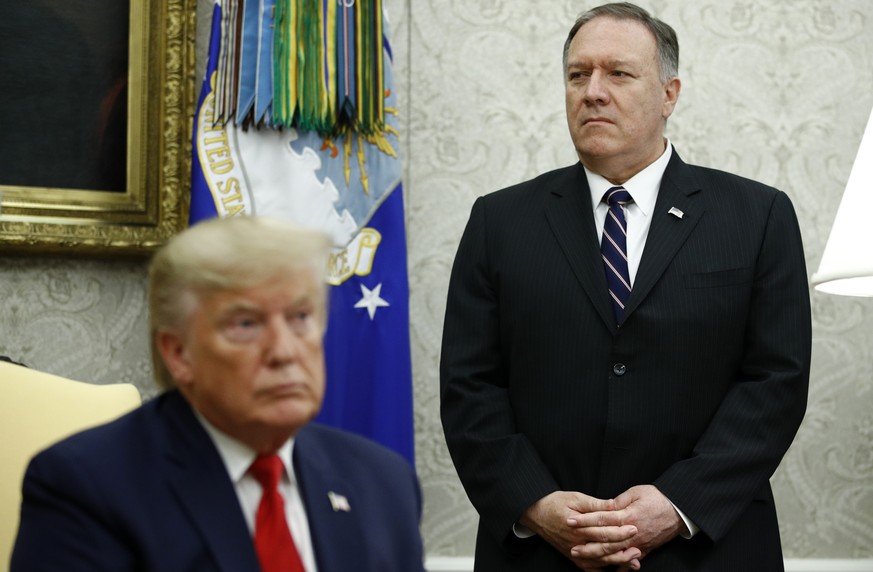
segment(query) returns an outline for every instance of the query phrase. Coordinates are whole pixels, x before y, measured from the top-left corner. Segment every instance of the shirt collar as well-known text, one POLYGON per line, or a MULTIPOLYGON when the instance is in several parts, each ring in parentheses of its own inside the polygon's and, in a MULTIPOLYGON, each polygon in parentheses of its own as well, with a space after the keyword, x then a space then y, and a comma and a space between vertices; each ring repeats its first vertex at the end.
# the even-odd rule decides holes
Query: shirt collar
MULTIPOLYGON (((648 216, 654 209, 661 181, 672 154, 672 146, 669 140, 666 140, 666 149, 659 158, 628 180, 621 186, 630 193, 634 202, 643 214, 648 216)), ((591 194, 592 210, 596 210, 597 206, 602 202, 603 195, 607 190, 615 185, 610 182, 600 175, 592 172, 585 166, 585 172, 591 194)))
MULTIPOLYGON (((236 486, 248 470, 258 453, 243 443, 231 437, 213 425, 195 409, 192 408, 198 420, 204 428, 219 452, 231 480, 236 486)), ((294 473, 289 464, 293 454, 294 439, 290 438, 276 452, 283 463, 286 474, 292 484, 295 480, 294 473)))

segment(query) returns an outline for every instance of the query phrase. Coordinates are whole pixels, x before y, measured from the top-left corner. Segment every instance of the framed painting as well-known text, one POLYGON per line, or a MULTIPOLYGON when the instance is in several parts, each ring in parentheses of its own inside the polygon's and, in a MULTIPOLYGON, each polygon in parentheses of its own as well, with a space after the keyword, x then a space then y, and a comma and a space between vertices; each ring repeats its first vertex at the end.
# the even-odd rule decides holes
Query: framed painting
POLYGON ((190 168, 191 121, 194 105, 194 84, 196 0, 38 0, 0 3, 0 254, 39 253, 82 255, 133 255, 149 253, 186 225, 190 168))

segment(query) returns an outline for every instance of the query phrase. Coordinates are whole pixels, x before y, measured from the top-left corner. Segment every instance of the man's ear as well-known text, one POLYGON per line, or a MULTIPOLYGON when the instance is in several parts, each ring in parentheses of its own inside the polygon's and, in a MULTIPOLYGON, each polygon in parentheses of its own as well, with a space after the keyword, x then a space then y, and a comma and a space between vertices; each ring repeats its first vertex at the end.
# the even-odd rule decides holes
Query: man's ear
POLYGON ((177 332, 163 330, 156 333, 156 345, 169 372, 178 386, 183 386, 187 385, 192 381, 193 377, 189 356, 184 340, 177 332))
POLYGON ((665 120, 673 113, 678 100, 681 89, 681 80, 677 77, 672 77, 664 87, 664 100, 662 108, 662 115, 665 120))

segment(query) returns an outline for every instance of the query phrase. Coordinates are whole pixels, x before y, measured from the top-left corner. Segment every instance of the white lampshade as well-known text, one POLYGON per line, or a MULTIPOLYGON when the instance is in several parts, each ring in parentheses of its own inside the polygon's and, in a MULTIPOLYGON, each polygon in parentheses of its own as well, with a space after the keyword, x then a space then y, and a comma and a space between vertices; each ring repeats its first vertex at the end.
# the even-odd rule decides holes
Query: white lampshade
POLYGON ((812 283, 817 290, 828 293, 853 296, 873 296, 873 110, 869 119, 825 248, 818 271, 812 275, 812 283))

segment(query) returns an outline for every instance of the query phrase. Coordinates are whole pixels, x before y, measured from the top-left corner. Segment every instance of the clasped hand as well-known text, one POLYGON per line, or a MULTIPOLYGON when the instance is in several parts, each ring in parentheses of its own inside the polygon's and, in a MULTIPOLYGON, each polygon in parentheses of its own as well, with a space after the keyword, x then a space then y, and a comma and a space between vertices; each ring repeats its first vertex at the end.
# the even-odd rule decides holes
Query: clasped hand
POLYGON ((653 550, 677 536, 683 525, 673 506, 665 496, 652 485, 634 486, 614 499, 600 499, 573 491, 556 491, 534 503, 522 516, 520 523, 539 535, 585 572, 593 572, 609 565, 618 565, 620 571, 640 570, 642 559, 653 550))

